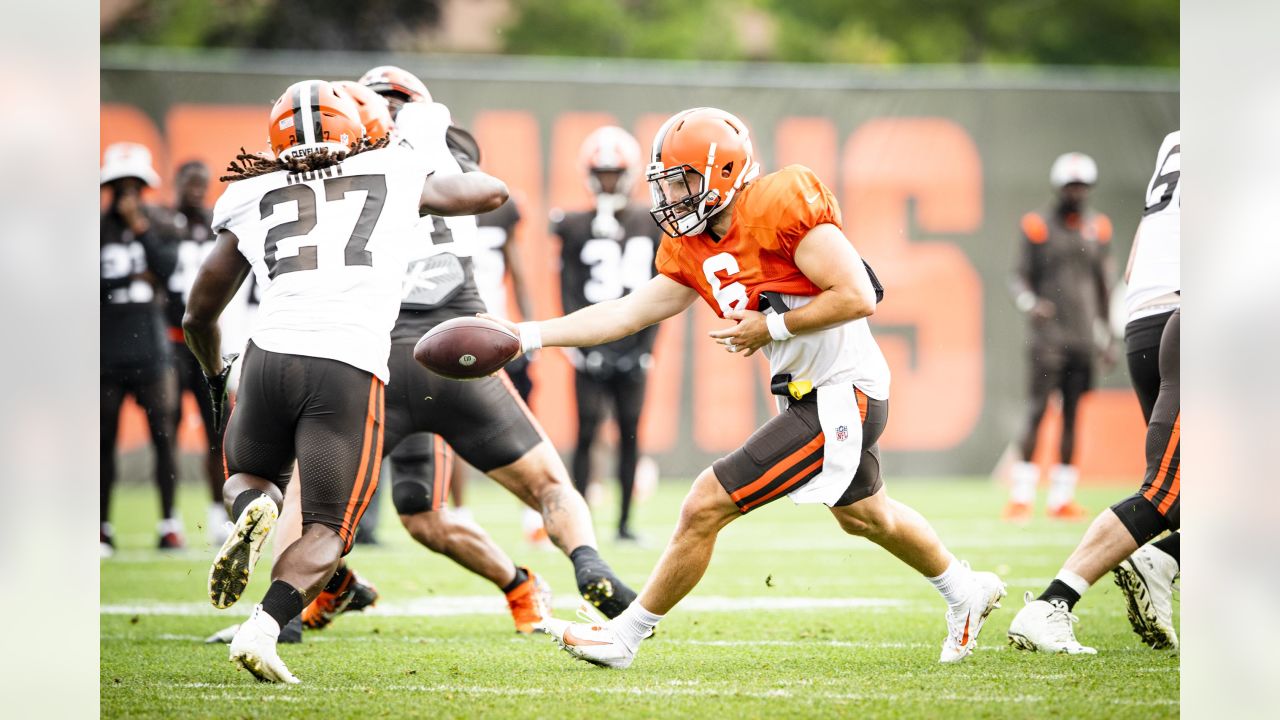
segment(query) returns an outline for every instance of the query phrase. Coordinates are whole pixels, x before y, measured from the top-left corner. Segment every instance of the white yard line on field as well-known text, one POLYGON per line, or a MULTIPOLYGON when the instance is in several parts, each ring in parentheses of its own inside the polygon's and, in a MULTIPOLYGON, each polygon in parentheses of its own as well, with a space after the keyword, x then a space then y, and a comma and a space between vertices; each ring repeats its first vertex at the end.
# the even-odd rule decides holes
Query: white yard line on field
MULTIPOLYGON (((297 694, 336 692, 364 692, 379 693, 406 692, 430 694, 463 694, 470 695, 555 697, 566 694, 622 695, 646 698, 699 697, 715 697, 771 699, 872 701, 891 702, 905 701, 952 702, 975 704, 1037 704, 1045 701, 1044 696, 1024 695, 967 695, 927 691, 888 693, 866 692, 827 692, 809 687, 791 689, 783 687, 764 690, 747 690, 731 685, 712 686, 690 681, 669 685, 626 687, 579 687, 561 690, 456 684, 420 685, 394 685, 363 687, 333 687, 310 685, 305 683, 288 688, 288 694, 267 696, 273 700, 297 701, 297 694)), ((214 691, 200 694, 203 699, 223 699, 250 689, 244 684, 218 683, 169 683, 170 688, 214 691)), ((1095 698, 1092 702, 1102 705, 1178 706, 1178 699, 1095 698)), ((245 694, 246 699, 262 700, 263 696, 245 694)))
MULTIPOLYGON (((750 610, 768 610, 775 611, 829 609, 860 609, 879 610, 912 606, 913 602, 894 599, 870 598, 744 597, 692 596, 681 604, 681 610, 696 612, 736 612, 750 610)), ((398 601, 384 601, 363 612, 368 615, 418 617, 488 614, 505 614, 509 612, 504 599, 495 594, 475 596, 431 596, 398 601)), ((218 615, 226 617, 238 617, 237 613, 224 613, 203 602, 164 603, 160 602, 103 604, 99 612, 104 615, 218 615)), ((574 610, 582 601, 570 596, 563 596, 554 604, 557 609, 574 610)))

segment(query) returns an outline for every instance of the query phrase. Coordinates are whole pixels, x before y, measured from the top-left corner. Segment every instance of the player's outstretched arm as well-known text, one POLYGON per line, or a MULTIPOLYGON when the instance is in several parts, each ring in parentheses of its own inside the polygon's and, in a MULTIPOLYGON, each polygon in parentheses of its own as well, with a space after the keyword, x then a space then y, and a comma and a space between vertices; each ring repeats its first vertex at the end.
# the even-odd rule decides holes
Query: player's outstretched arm
POLYGON ((565 316, 545 321, 515 324, 492 316, 484 315, 489 319, 505 325, 520 336, 523 353, 545 346, 574 347, 593 346, 613 341, 633 334, 649 326, 680 313, 691 305, 698 296, 695 291, 663 275, 657 275, 632 292, 619 298, 591 305, 565 316))
POLYGON ((495 210, 507 200, 509 192, 506 184, 498 178, 479 171, 445 175, 433 174, 425 180, 419 209, 423 215, 452 216, 474 215, 495 210))
POLYGON ((216 377, 222 372, 221 337, 218 320, 225 307, 234 296, 250 271, 250 262, 238 251, 238 238, 229 230, 222 230, 218 234, 215 246, 198 270, 183 317, 183 328, 186 342, 202 367, 206 377, 216 377))

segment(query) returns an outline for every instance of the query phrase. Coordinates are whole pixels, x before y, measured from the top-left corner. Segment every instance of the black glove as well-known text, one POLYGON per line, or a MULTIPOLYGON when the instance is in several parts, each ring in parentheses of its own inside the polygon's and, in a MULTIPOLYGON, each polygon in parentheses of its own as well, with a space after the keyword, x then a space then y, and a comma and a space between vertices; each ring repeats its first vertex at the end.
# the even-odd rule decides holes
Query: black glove
POLYGON ((216 435, 221 435, 226 427, 228 398, 228 382, 234 361, 239 357, 239 353, 232 353, 222 357, 224 366, 221 372, 214 376, 204 376, 207 383, 212 403, 212 410, 214 426, 213 430, 216 435))

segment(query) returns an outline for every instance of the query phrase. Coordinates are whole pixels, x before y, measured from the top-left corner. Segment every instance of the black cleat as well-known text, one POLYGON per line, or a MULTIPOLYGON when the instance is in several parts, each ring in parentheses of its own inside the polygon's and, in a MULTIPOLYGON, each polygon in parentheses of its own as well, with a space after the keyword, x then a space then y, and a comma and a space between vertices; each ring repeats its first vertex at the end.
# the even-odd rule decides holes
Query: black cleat
POLYGON ((637 594, 610 571, 591 577, 584 582, 579 581, 579 589, 584 599, 610 619, 617 617, 635 600, 637 594))

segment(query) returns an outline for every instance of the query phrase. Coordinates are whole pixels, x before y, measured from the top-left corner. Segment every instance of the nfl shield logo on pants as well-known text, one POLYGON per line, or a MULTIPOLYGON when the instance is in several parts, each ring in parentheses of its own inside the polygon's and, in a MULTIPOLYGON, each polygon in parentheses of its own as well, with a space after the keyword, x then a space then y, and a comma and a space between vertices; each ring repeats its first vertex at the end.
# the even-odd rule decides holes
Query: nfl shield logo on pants
POLYGON ((836 440, 842 442, 848 440, 848 429, 846 425, 841 425, 836 428, 836 440))

